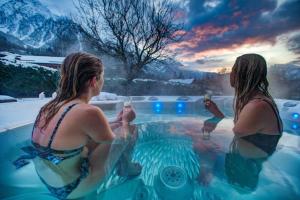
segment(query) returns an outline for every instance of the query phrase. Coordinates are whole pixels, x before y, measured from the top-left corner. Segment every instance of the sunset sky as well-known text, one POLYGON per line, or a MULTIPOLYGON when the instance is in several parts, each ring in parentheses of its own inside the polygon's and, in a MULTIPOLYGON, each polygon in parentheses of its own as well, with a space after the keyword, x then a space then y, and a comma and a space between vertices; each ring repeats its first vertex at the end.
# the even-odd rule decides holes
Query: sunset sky
MULTIPOLYGON (((185 31, 186 35, 182 42, 171 45, 170 49, 176 53, 176 58, 184 64, 186 68, 208 71, 214 71, 222 67, 231 67, 236 57, 245 53, 257 53, 263 55, 266 59, 269 65, 276 64, 282 64, 300 61, 300 0, 200 0, 175 0, 181 3, 177 13, 178 17, 185 22, 185 31)), ((52 11, 59 13, 72 12, 73 8, 71 1, 67 0, 52 0, 39 0, 43 3, 46 3, 52 11)))

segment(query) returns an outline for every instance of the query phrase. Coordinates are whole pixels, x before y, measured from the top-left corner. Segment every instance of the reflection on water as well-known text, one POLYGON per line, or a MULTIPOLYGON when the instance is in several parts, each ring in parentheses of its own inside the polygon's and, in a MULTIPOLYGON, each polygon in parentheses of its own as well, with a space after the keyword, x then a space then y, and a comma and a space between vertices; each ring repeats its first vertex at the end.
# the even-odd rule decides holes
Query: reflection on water
MULTIPOLYGON (((132 157, 135 162, 139 162, 143 167, 142 172, 138 179, 143 183, 136 187, 146 187, 151 199, 169 199, 170 191, 173 195, 184 194, 180 188, 168 190, 167 183, 163 184, 159 181, 165 169, 173 168, 174 180, 170 179, 170 184, 183 179, 185 172, 187 177, 185 185, 185 191, 190 191, 194 199, 232 199, 232 197, 250 199, 269 199, 270 195, 273 199, 292 199, 300 195, 299 186, 299 178, 290 179, 290 175, 282 172, 278 166, 274 166, 272 157, 277 156, 281 157, 280 150, 272 155, 265 152, 253 144, 243 139, 235 138, 231 130, 233 126, 232 119, 225 119, 217 122, 213 119, 201 120, 198 118, 188 117, 175 120, 140 124, 138 128, 138 136, 132 157), (210 132, 209 138, 203 136, 203 131, 210 132), (270 171, 277 173, 277 176, 267 176, 270 171), (278 188, 285 188, 285 193, 278 192, 278 188), (177 168, 182 169, 184 173, 178 172, 177 168)), ((114 173, 100 189, 114 188, 111 190, 125 191, 127 186, 128 180, 119 177, 114 173), (112 187, 112 185, 117 185, 117 187, 112 187)), ((109 191, 100 194, 101 198, 109 199, 110 196, 109 191)), ((299 168, 300 162, 298 157, 297 165, 299 168)), ((299 172, 294 171, 291 173, 297 173, 299 176, 299 172)), ((280 149, 285 148, 281 144, 280 149)))
MULTIPOLYGON (((174 116, 163 117, 156 115, 151 122, 147 116, 138 119, 136 140, 128 151, 133 162, 140 163, 142 167, 141 175, 130 179, 119 174, 116 166, 106 180, 98 189, 98 194, 92 194, 84 199, 100 199, 104 200, 111 199, 170 199, 170 194, 179 198, 189 199, 191 194, 191 199, 256 199, 260 200, 271 199, 299 199, 300 195, 300 168, 299 136, 284 133, 280 140, 276 150, 273 154, 269 155, 254 145, 242 139, 234 138, 231 130, 233 126, 232 119, 225 119, 214 124, 216 119, 199 117, 183 116, 178 117, 174 116), (209 137, 203 137, 203 131, 209 133, 209 137), (144 123, 147 118, 149 123, 144 123)), ((28 194, 34 192, 44 194, 48 192, 42 185, 35 173, 32 163, 17 172, 10 163, 19 153, 14 146, 29 137, 24 132, 30 133, 31 126, 24 129, 19 129, 0 135, 1 141, 7 141, 1 148, 2 152, 0 165, 1 175, 0 180, 1 190, 5 190, 6 195, 11 196, 18 194, 28 194)))

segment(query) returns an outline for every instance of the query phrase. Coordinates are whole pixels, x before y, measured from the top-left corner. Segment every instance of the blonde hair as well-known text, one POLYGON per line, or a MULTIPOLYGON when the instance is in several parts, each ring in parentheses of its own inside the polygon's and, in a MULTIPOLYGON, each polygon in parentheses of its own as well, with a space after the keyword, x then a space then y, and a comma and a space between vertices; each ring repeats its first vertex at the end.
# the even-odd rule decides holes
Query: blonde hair
POLYGON ((260 92, 272 102, 277 112, 278 110, 274 101, 268 90, 269 84, 267 77, 267 65, 265 59, 261 55, 255 54, 245 54, 240 56, 236 59, 235 63, 232 69, 232 73, 234 74, 233 86, 235 90, 234 107, 235 112, 235 116, 234 120, 237 121, 239 114, 243 108, 253 97, 257 92, 260 92))

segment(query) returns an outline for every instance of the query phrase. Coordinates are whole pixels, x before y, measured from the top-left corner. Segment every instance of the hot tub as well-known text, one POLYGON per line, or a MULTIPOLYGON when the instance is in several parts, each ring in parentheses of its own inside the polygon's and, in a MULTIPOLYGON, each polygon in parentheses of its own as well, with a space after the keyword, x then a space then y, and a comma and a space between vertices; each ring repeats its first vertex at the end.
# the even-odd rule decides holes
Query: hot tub
MULTIPOLYGON (((142 164, 142 173, 137 177, 133 178, 119 177, 115 168, 107 177, 98 190, 83 199, 91 199, 115 200, 124 199, 253 199, 257 200, 270 199, 300 199, 300 140, 299 117, 300 109, 298 101, 282 100, 276 100, 284 122, 284 132, 277 146, 277 150, 271 155, 263 158, 252 157, 246 154, 238 155, 231 150, 235 144, 231 130, 233 126, 232 117, 232 97, 214 97, 213 99, 220 107, 226 116, 208 136, 204 136, 201 130, 204 123, 212 117, 203 107, 203 97, 180 98, 176 97, 160 97, 152 98, 151 97, 132 98, 132 104, 137 112, 137 118, 134 122, 138 127, 138 136, 132 152, 132 161, 142 164)), ((16 171, 11 162, 21 154, 19 147, 29 139, 32 128, 31 124, 0 133, 2 143, 1 147, 0 168, 1 172, 0 181, 1 199, 54 199, 39 179, 32 163, 16 171)), ((105 113, 112 118, 117 111, 111 109, 105 113)))

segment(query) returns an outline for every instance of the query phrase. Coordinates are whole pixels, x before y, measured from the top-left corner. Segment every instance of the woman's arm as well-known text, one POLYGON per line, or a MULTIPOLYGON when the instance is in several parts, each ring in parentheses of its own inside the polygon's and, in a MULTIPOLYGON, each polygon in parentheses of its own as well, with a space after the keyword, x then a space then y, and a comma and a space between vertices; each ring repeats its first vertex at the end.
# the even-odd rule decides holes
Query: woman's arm
POLYGON ((205 108, 209 111, 216 117, 222 119, 225 117, 225 116, 218 107, 212 100, 206 100, 204 101, 205 105, 205 108))
POLYGON ((128 125, 135 117, 135 113, 133 109, 131 108, 124 109, 124 110, 120 112, 117 118, 118 119, 111 123, 109 123, 104 115, 104 114, 100 108, 93 106, 91 106, 86 110, 85 115, 83 118, 84 130, 93 141, 97 143, 107 141, 105 142, 110 142, 116 138, 116 136, 113 131, 119 130, 117 132, 121 137, 125 137, 129 134, 130 130, 129 125, 128 125))
POLYGON ((84 131, 89 137, 92 140, 97 143, 105 141, 111 141, 115 138, 115 134, 113 132, 109 123, 104 115, 104 114, 100 108, 94 106, 90 106, 90 107, 86 109, 83 119, 83 127, 84 131))
MULTIPOLYGON (((91 152, 100 144, 91 139, 89 139, 86 145, 87 149, 88 147, 89 152, 91 152)), ((118 120, 110 122, 109 123, 110 127, 113 132, 117 131, 115 130, 121 127, 122 126, 122 122, 120 121, 116 121, 118 120)))

